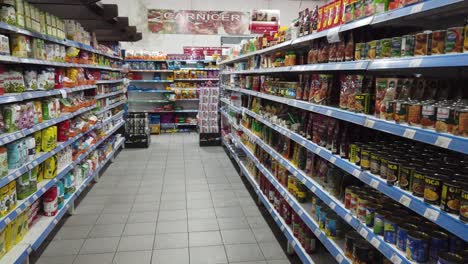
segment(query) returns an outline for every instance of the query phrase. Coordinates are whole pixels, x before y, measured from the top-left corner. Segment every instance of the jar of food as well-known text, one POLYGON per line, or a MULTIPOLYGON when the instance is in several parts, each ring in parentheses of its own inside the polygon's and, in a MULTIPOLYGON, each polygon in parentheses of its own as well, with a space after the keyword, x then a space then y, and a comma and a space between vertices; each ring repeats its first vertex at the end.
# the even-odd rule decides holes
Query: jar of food
POLYGON ((415 40, 415 36, 413 35, 405 35, 403 36, 402 36, 401 55, 401 56, 408 57, 414 56, 415 40))
POLYGON ((468 109, 465 105, 465 107, 459 107, 455 109, 454 114, 454 119, 453 134, 460 136, 467 137, 468 137, 468 109))
POLYGON ((406 123, 407 121, 407 117, 408 101, 404 100, 396 100, 395 103, 394 115, 393 119, 394 119, 396 123, 406 123))
POLYGON ((435 173, 436 174, 429 174, 425 175, 424 180, 425 178, 424 197, 424 201, 431 204, 438 205, 440 204, 441 193, 442 189, 443 182, 449 179, 449 177, 447 176, 435 173))

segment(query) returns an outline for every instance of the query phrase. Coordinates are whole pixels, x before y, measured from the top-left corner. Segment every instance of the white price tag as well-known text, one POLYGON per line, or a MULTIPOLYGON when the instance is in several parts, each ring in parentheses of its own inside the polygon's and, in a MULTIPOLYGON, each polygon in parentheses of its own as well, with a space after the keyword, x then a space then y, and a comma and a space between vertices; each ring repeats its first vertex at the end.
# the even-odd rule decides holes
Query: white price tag
POLYGON ((312 105, 311 105, 308 107, 309 111, 314 111, 314 108, 316 108, 312 105))
POLYGON ((372 238, 370 243, 377 249, 378 249, 380 245, 380 241, 375 237, 372 238))
POLYGON ((440 212, 437 211, 433 209, 429 208, 427 208, 424 213, 424 217, 426 217, 426 218, 435 222, 438 219, 440 212))
POLYGON ((364 63, 365 62, 358 62, 356 65, 356 69, 361 69, 363 67, 364 63))
POLYGON ((58 222, 58 220, 56 219, 55 220, 54 218, 53 223, 55 226, 58 222))
POLYGON ((300 210, 298 213, 299 216, 302 216, 304 212, 302 211, 304 210, 300 210))
POLYGON ((344 259, 342 255, 340 254, 338 254, 335 258, 339 264, 340 263, 344 260, 342 259, 344 259))
POLYGON ((421 4, 417 4, 412 7, 410 13, 411 14, 417 13, 421 11, 424 5, 422 2, 421 4))
POLYGON ((336 157, 331 157, 329 161, 333 164, 335 164, 336 160, 336 157))
POLYGON ((320 148, 316 148, 315 151, 316 154, 318 154, 322 151, 321 150, 320 148))
POLYGON ((410 203, 411 203, 411 199, 407 196, 406 195, 402 195, 399 200, 400 203, 407 207, 409 207, 410 203))
POLYGON ((333 111, 329 109, 330 110, 327 110, 325 114, 328 116, 331 116, 333 112, 333 111))
POLYGON ((17 177, 19 177, 21 174, 22 173, 18 170, 16 170, 15 175, 17 177))
POLYGON ((280 231, 284 231, 285 229, 284 225, 281 225, 280 229, 282 230, 280 231))
POLYGON ((361 235, 362 236, 365 238, 367 238, 368 232, 366 229, 362 228, 361 228, 359 232, 361 235))
POLYGON ((307 182, 305 178, 303 178, 301 182, 302 182, 302 184, 306 185, 306 181, 307 182))
POLYGON ((11 181, 15 179, 14 176, 10 175, 8 177, 9 182, 10 181, 11 181))
POLYGON ((318 228, 314 230, 314 233, 316 237, 319 237, 321 233, 320 229, 318 228))
POLYGON ((63 89, 59 89, 59 90, 61 94, 62 98, 67 98, 67 92, 63 89))
POLYGON ((286 168, 289 172, 291 170, 291 166, 289 165, 287 165, 286 168))
POLYGON ((38 197, 35 193, 33 196, 33 200, 37 200, 38 198, 38 197))
POLYGON ((397 264, 401 264, 402 260, 398 255, 397 256, 395 252, 390 259, 392 263, 397 264))
POLYGON ((294 239, 291 243, 293 248, 294 247, 295 247, 297 243, 296 242, 294 239))
POLYGON ((294 176, 297 176, 298 175, 298 171, 296 169, 293 173, 294 176))
POLYGON ((11 222, 11 219, 8 217, 6 217, 4 221, 7 225, 8 224, 11 222))
POLYGON ((275 221, 278 221, 278 217, 276 215, 274 218, 275 221))
POLYGON ((443 148, 448 148, 449 144, 451 143, 451 139, 443 136, 438 136, 437 141, 436 139, 435 145, 436 145, 443 148))
POLYGON ((315 193, 317 189, 315 186, 311 186, 313 187, 311 188, 312 192, 314 192, 315 193))
POLYGON ((405 129, 403 136, 410 139, 413 139, 416 132, 416 130, 410 129, 406 128, 408 129, 405 129))
POLYGON ((333 210, 334 210, 336 206, 336 202, 335 204, 332 200, 329 204, 329 207, 333 210))
POLYGON ((337 26, 332 28, 327 31, 327 39, 328 43, 335 43, 340 41, 339 30, 340 30, 340 26, 337 26))
POLYGON ((41 190, 41 192, 45 193, 46 192, 46 188, 44 187, 42 187, 41 190))
POLYGON ((21 214, 22 210, 19 208, 18 207, 15 211, 17 215, 21 214))
POLYGON ((375 121, 367 118, 364 123, 364 127, 365 126, 369 128, 373 128, 375 124, 375 121))
POLYGON ((371 186, 376 189, 377 189, 379 185, 379 182, 377 180, 373 179, 372 179, 370 183, 370 187, 371 186))
POLYGON ((345 217, 345 219, 349 224, 352 220, 352 216, 349 214, 348 213, 345 217))
POLYGON ((421 58, 417 58, 415 59, 411 59, 409 63, 409 67, 411 68, 415 68, 420 67, 421 63, 422 63, 422 59, 421 58))
POLYGON ((357 169, 354 169, 352 173, 352 175, 358 178, 360 177, 361 171, 357 169))

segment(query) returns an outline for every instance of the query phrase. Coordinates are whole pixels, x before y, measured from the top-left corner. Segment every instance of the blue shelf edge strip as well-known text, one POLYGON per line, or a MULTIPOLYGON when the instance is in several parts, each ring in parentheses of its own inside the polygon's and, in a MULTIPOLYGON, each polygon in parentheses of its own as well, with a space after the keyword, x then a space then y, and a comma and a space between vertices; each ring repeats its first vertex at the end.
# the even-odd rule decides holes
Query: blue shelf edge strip
MULTIPOLYGON (((244 108, 243 111, 247 114, 287 137, 293 140, 297 143, 303 146, 352 175, 359 179, 366 184, 376 189, 408 208, 429 220, 437 224, 450 232, 468 242, 468 232, 466 232, 468 224, 458 219, 455 215, 445 212, 438 207, 426 203, 420 198, 414 196, 410 193, 395 186, 388 186, 385 181, 378 176, 372 174, 368 171, 363 171, 355 165, 337 155, 333 155, 330 151, 308 140, 296 133, 273 124, 251 111, 244 108)), ((293 174, 297 174, 308 181, 311 180, 304 173, 294 167, 287 161, 283 159, 284 164, 289 163, 293 174)), ((261 146, 273 150, 257 137, 261 146)), ((244 131, 253 135, 251 132, 241 126, 244 131)), ((342 211, 341 217, 347 217, 342 211)), ((279 154, 280 159, 282 159, 279 154)))
POLYGON ((1 96, 0 97, 0 104, 3 104, 17 102, 34 99, 35 98, 47 97, 55 95, 59 95, 76 92, 89 89, 93 89, 96 88, 96 85, 84 85, 86 86, 81 86, 73 88, 65 88, 46 91, 27 91, 22 93, 14 94, 5 94, 1 96))
POLYGON ((440 133, 430 130, 387 121, 368 115, 351 112, 328 106, 319 105, 303 101, 276 96, 239 88, 235 88, 231 90, 285 104, 305 110, 325 115, 384 132, 414 140, 459 152, 464 154, 468 154, 468 138, 452 135, 445 133, 440 133))

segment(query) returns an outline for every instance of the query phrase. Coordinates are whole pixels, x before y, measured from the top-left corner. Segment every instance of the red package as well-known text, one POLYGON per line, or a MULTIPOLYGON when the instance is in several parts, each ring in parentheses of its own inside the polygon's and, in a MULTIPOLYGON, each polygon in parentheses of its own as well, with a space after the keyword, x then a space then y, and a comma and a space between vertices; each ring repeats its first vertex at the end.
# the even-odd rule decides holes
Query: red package
POLYGON ((45 192, 43 196, 43 207, 44 215, 47 216, 55 216, 58 210, 58 189, 56 185, 55 185, 45 192))

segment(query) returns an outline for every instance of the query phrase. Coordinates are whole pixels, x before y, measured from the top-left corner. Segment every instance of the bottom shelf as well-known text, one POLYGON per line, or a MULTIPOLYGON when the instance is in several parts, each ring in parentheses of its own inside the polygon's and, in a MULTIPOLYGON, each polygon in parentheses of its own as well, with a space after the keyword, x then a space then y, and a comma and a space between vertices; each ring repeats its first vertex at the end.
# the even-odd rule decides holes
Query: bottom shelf
POLYGON ((247 179, 253 187, 255 192, 258 196, 272 217, 279 228, 285 236, 292 247, 299 257, 303 263, 332 263, 336 262, 334 258, 327 252, 321 252, 312 254, 308 254, 296 237, 295 237, 291 228, 287 225, 266 196, 262 192, 259 186, 240 158, 238 156, 235 151, 230 144, 223 140, 223 144, 226 146, 229 151, 232 158, 236 161, 240 168, 242 173, 247 179))

